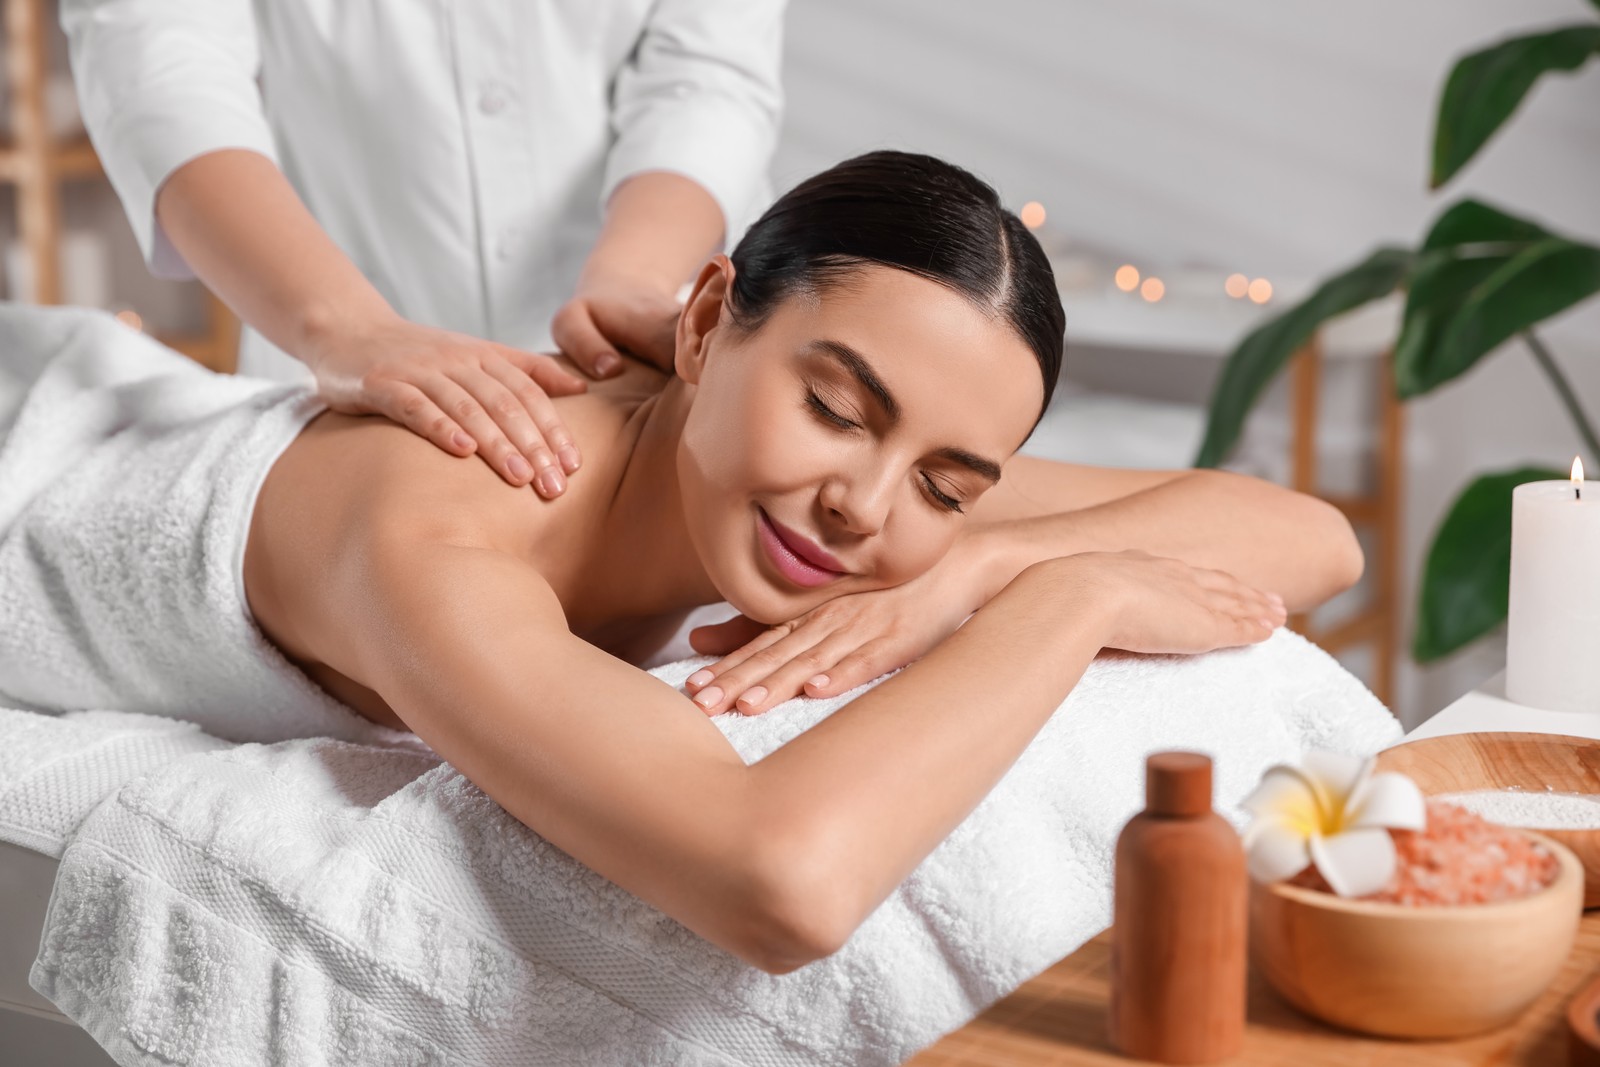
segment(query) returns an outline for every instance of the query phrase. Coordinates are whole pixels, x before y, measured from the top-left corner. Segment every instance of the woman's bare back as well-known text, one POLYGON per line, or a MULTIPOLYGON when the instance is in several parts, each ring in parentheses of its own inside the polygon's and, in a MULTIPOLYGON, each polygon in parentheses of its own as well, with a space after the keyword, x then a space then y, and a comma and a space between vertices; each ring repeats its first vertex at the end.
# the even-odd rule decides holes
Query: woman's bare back
MULTIPOLYGON (((409 522, 433 519, 444 530, 466 530, 513 553, 547 578, 559 597, 566 574, 559 564, 579 552, 584 516, 613 493, 630 451, 629 418, 668 380, 658 372, 632 361, 618 378, 590 385, 589 392, 555 401, 582 449, 583 465, 561 497, 547 502, 531 489, 510 487, 478 454, 457 458, 389 419, 326 411, 313 418, 273 464, 257 497, 248 533, 242 571, 247 602, 260 631, 295 665, 327 692, 373 721, 400 730, 408 727, 380 695, 361 679, 327 666, 328 648, 340 635, 320 632, 309 613, 298 610, 305 589, 327 582, 341 552, 356 550, 366 531, 403 513, 409 522)), ((572 619, 574 632, 623 658, 650 651, 670 637, 681 617, 611 621, 572 619)))

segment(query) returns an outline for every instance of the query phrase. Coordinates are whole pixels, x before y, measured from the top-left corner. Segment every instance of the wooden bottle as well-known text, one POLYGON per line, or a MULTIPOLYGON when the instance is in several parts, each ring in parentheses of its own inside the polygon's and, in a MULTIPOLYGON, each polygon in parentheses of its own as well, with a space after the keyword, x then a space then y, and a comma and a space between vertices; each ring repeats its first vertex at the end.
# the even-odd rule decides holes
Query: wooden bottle
POLYGON ((1246 968, 1248 889, 1246 861, 1239 835, 1212 807, 1212 763, 1208 756, 1187 751, 1150 754, 1146 766, 1146 809, 1129 820, 1118 840, 1115 855, 1109 1034, 1112 1045, 1127 1056, 1168 1064, 1206 1064, 1234 1056, 1241 1050, 1246 1013, 1246 968))

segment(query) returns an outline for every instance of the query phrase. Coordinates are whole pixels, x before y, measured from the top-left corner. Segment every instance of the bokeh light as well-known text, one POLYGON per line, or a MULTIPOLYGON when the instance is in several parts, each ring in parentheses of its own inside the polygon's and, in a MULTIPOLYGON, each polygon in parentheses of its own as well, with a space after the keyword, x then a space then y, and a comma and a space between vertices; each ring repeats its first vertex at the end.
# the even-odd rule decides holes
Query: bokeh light
POLYGON ((136 312, 130 309, 125 309, 115 313, 115 318, 126 327, 136 331, 142 331, 142 317, 136 312))
POLYGON ((1138 287, 1140 280, 1140 272, 1131 265, 1124 265, 1115 272, 1114 280, 1118 288, 1126 292, 1131 292, 1138 287))
POLYGON ((1140 292, 1145 300, 1152 303, 1160 300, 1164 294, 1165 289, 1164 284, 1160 279, 1152 276, 1146 279, 1140 287, 1140 292))
POLYGON ((1248 289, 1248 297, 1257 304, 1265 304, 1272 296, 1272 287, 1269 281, 1263 278, 1257 278, 1250 283, 1248 289))
POLYGON ((1228 296, 1237 299, 1245 297, 1249 287, 1249 280, 1244 274, 1234 273, 1229 276, 1225 283, 1225 290, 1228 296))
POLYGON ((1031 230, 1037 229, 1045 222, 1047 214, 1043 205, 1036 201, 1030 201, 1023 206, 1019 213, 1020 220, 1031 230))

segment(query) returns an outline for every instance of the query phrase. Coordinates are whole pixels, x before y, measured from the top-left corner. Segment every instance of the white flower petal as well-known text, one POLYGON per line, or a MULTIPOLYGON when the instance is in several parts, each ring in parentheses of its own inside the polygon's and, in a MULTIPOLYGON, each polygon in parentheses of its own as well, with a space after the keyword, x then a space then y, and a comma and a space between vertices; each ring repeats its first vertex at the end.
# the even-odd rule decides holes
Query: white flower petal
POLYGON ((1361 897, 1382 889, 1394 873, 1397 859, 1394 844, 1387 830, 1379 828, 1365 828, 1345 832, 1326 838, 1314 838, 1309 845, 1309 851, 1319 871, 1338 895, 1345 897, 1361 897))
POLYGON ((1276 765, 1264 772, 1261 782, 1240 804, 1244 809, 1262 815, 1270 814, 1286 807, 1298 807, 1305 804, 1315 804, 1315 793, 1311 784, 1298 769, 1285 765, 1276 765))
POLYGON ((1308 776, 1315 781, 1323 792, 1321 799, 1328 814, 1336 820, 1352 794, 1370 773, 1373 759, 1363 759, 1332 751, 1314 749, 1305 754, 1303 767, 1308 776))
POLYGON ((1385 772, 1371 777, 1353 799, 1348 826, 1352 828, 1381 827, 1419 831, 1425 829, 1426 819, 1425 798, 1416 783, 1406 775, 1394 772, 1385 772))
POLYGON ((1291 877, 1310 865, 1311 857, 1305 836, 1293 827, 1280 821, 1264 819, 1252 825, 1247 833, 1247 855, 1250 874, 1258 881, 1271 882, 1291 877))

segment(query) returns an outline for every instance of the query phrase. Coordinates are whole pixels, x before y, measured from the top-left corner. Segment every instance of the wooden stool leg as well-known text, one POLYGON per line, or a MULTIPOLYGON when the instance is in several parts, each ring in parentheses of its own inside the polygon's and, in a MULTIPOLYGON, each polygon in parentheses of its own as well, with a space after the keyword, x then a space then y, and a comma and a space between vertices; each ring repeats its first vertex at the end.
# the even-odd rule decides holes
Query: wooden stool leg
MULTIPOLYGON (((1317 430, 1321 365, 1320 337, 1315 334, 1291 359, 1292 438, 1291 443, 1291 487, 1297 491, 1318 496, 1317 430)), ((1285 621, 1288 628, 1309 637, 1309 613, 1294 613, 1285 621)))
POLYGON ((32 271, 32 300, 42 304, 59 304, 61 296, 59 261, 60 227, 60 201, 52 163, 53 159, 44 98, 45 70, 47 58, 41 0, 10 0, 4 5, 5 60, 9 75, 9 90, 12 95, 11 116, 16 157, 16 174, 20 234, 32 271))
POLYGON ((1373 692, 1386 706, 1393 707, 1395 663, 1400 634, 1401 607, 1399 598, 1402 509, 1404 407, 1395 394, 1392 349, 1382 358, 1379 376, 1381 427, 1378 470, 1377 565, 1374 569, 1374 596, 1381 620, 1378 636, 1373 692))

